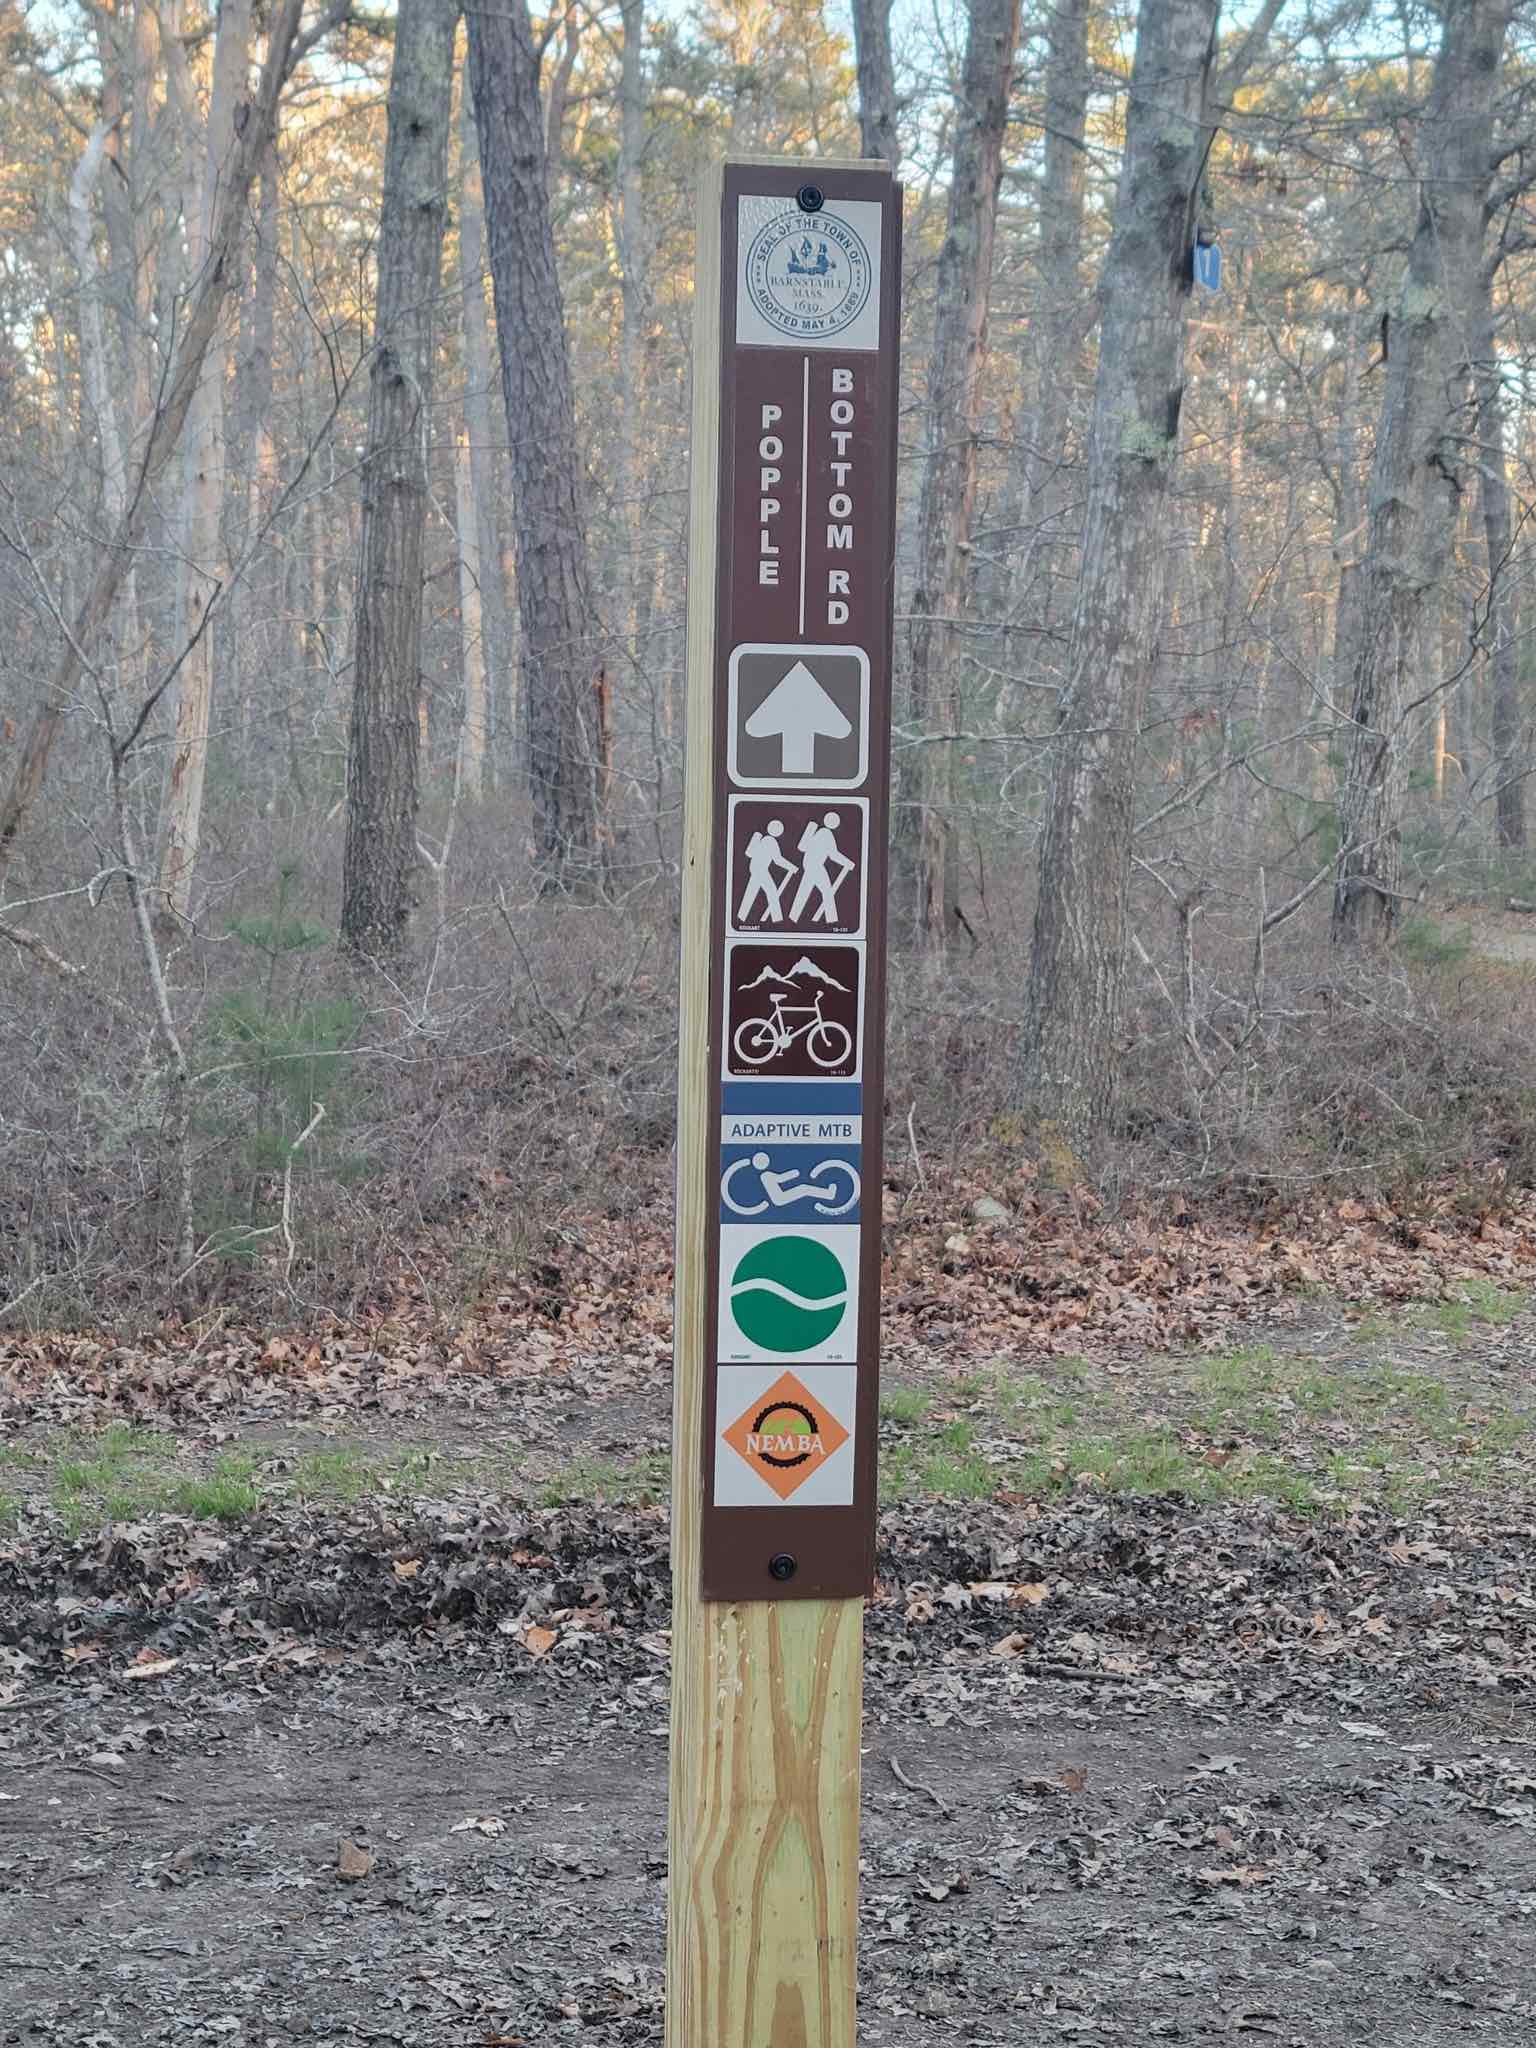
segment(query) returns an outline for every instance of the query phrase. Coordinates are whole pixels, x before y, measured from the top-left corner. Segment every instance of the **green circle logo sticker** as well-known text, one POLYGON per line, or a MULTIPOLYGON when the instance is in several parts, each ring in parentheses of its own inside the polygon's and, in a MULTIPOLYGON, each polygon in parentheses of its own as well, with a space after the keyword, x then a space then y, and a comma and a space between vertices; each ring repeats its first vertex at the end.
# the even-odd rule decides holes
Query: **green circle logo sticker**
POLYGON ((746 1340, 761 1350, 782 1355, 803 1353, 821 1347, 833 1336, 847 1313, 850 1290, 842 1261, 830 1246, 808 1236, 771 1236, 749 1247, 734 1266, 729 1283, 730 1314, 746 1340))

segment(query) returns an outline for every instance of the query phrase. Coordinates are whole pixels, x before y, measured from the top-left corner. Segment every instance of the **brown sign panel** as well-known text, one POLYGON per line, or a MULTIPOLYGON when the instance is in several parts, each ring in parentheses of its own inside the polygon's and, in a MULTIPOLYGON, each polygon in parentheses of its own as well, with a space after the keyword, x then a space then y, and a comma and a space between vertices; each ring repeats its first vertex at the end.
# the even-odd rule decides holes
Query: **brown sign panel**
POLYGON ((705 1599, 859 1596, 872 1585, 878 1412, 881 1142, 901 194, 885 167, 727 165, 723 193, 719 477, 715 635, 710 1126, 719 1134, 711 1160, 701 1571, 705 1599))

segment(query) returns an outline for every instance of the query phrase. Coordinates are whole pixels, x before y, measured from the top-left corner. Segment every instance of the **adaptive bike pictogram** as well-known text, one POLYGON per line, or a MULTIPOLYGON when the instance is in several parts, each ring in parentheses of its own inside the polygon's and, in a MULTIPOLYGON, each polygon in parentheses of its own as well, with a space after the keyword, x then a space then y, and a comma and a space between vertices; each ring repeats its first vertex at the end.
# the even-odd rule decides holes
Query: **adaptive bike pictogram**
POLYGON ((760 1150, 730 1163, 721 1179, 722 1204, 734 1214, 749 1218, 767 1213, 770 1208, 785 1210, 801 1208, 808 1203, 815 1214, 829 1218, 844 1215, 857 1204, 862 1187, 859 1173, 848 1160, 833 1157, 816 1162, 805 1179, 795 1167, 784 1171, 773 1170, 770 1153, 760 1150))

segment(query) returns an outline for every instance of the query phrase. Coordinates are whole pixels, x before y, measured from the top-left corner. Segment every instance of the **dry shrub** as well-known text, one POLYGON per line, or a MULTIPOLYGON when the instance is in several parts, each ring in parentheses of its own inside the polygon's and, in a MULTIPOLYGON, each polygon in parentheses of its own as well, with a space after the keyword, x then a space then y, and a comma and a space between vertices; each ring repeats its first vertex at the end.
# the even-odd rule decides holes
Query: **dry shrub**
MULTIPOLYGON (((611 902, 515 901, 491 836, 467 834, 443 924, 389 974, 355 972, 339 959, 321 917, 335 877, 298 872, 227 897, 221 928, 171 951, 168 968, 196 1076, 197 1262, 174 1274, 163 1069, 121 906, 69 907, 48 928, 49 941, 86 969, 90 1000, 15 951, 0 959, 0 1299, 35 1324, 134 1322, 220 1306, 233 1316, 365 1314, 408 1303, 453 1320, 472 1300, 556 1270, 562 1240, 592 1216, 632 1227, 636 1260, 663 1257, 673 1166, 676 933, 671 880, 654 864, 611 902), (326 1118, 297 1142, 320 1102, 326 1118)), ((1096 1161, 1046 1158, 1043 1171, 1096 1177, 1101 1195, 1123 1208, 1153 1199, 1248 1212, 1312 1192, 1385 1194, 1407 1209, 1459 1172, 1483 1202, 1534 1177, 1527 975, 1432 943, 1386 964, 1338 957, 1321 918, 1285 933, 1256 980, 1250 943, 1207 931, 1187 982, 1174 955, 1136 968, 1125 1022, 1117 1122, 1096 1161)), ((930 962, 901 953, 892 962, 886 1105, 891 1175, 977 1183, 1016 1168, 1033 1143, 1016 1110, 1011 1048, 1028 956, 1020 935, 930 962)))

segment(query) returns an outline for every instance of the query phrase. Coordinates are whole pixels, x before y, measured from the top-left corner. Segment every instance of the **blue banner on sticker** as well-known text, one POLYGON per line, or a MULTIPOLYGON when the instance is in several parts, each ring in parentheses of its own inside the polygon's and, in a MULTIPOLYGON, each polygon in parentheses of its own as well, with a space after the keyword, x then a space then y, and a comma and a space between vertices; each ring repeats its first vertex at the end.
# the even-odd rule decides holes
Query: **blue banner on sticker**
POLYGON ((720 1157, 720 1216, 722 1221, 782 1221, 802 1226, 860 1220, 861 1178, 861 1146, 764 1143, 723 1146, 720 1157))
POLYGON ((857 1082, 821 1081, 809 1079, 792 1081, 750 1080, 725 1081, 722 1087, 721 1106, 723 1113, 772 1115, 824 1115, 837 1112, 857 1116, 862 1110, 862 1085, 857 1082))

